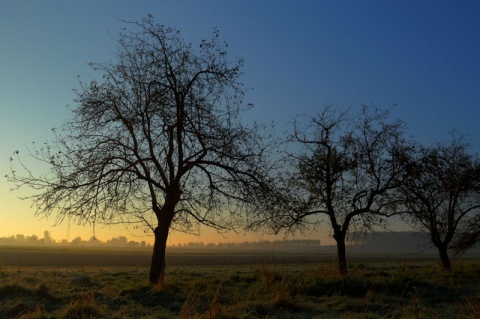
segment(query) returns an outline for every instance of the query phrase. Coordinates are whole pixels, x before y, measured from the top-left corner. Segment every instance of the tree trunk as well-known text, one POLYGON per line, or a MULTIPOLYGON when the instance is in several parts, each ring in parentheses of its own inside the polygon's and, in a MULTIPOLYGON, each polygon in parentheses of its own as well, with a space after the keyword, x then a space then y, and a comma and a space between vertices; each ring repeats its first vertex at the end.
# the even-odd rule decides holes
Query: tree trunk
POLYGON ((156 227, 154 231, 155 238, 151 263, 149 279, 150 283, 162 287, 165 285, 165 258, 166 246, 167 242, 170 223, 168 222, 162 222, 156 227))
POLYGON ((347 266, 346 253, 345 236, 341 234, 337 235, 335 235, 334 238, 336 240, 337 244, 337 253, 338 265, 339 275, 343 277, 347 276, 347 266))
POLYGON ((444 270, 450 271, 451 269, 451 265, 447 250, 447 247, 442 245, 443 246, 437 246, 439 252, 441 264, 444 270))

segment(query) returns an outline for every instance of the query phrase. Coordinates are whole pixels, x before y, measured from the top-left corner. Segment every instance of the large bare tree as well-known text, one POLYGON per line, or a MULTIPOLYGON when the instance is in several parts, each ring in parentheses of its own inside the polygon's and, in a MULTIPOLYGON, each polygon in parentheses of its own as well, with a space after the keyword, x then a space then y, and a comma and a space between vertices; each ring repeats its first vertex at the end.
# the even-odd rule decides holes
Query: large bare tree
POLYGON ((452 141, 448 144, 440 143, 431 147, 417 147, 417 151, 411 157, 407 176, 404 180, 401 189, 406 210, 405 219, 412 225, 428 235, 432 243, 438 250, 442 267, 447 270, 451 270, 451 262, 449 256, 449 250, 459 253, 468 249, 479 240, 480 232, 480 159, 475 155, 469 154, 469 145, 464 142, 464 138, 457 139, 452 134, 452 141))
POLYGON ((289 148, 299 150, 287 153, 287 161, 291 161, 290 170, 284 174, 284 200, 277 200, 277 210, 267 209, 250 225, 254 228, 266 225, 277 232, 284 230, 292 232, 315 228, 327 220, 337 245, 339 275, 347 275, 346 242, 348 234, 370 231, 377 225, 383 224, 388 216, 395 213, 397 201, 394 192, 403 173, 401 157, 405 151, 405 143, 403 139, 403 123, 388 121, 389 112, 380 110, 375 107, 363 107, 361 112, 349 112, 328 106, 315 116, 297 117, 291 140, 294 144, 289 148))
POLYGON ((32 196, 39 215, 55 215, 57 223, 71 217, 81 223, 124 223, 145 226, 153 231, 155 238, 149 279, 152 284, 164 284, 165 254, 167 238, 171 229, 186 232, 197 232, 199 223, 221 231, 232 228, 238 215, 253 205, 252 200, 265 190, 268 174, 262 130, 253 123, 249 128, 240 122, 240 114, 251 106, 243 106, 244 87, 239 81, 243 60, 228 60, 225 43, 219 40, 218 31, 214 31, 212 40, 202 40, 197 48, 185 42, 177 30, 156 24, 150 15, 139 23, 127 23, 135 31, 123 31, 118 38, 118 51, 113 62, 91 64, 100 76, 88 83, 82 82, 72 111, 73 118, 56 131, 54 142, 30 150, 31 155, 51 168, 47 174, 35 174, 17 158, 26 170, 27 174, 11 173, 9 179, 19 187, 26 186, 36 190, 32 196))

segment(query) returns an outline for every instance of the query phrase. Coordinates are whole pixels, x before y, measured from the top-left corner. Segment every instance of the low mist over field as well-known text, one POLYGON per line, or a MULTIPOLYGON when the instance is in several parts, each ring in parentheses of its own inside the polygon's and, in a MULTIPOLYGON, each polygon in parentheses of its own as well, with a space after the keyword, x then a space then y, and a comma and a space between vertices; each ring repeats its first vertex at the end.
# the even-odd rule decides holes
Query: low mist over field
MULTIPOLYGON (((322 244, 320 240, 296 239, 286 239, 284 240, 265 240, 257 241, 206 243, 201 241, 187 242, 168 246, 170 251, 219 251, 255 251, 278 252, 286 251, 297 252, 318 252, 335 253, 335 246, 322 244)), ((365 237, 361 234, 354 236, 355 240, 349 240, 348 251, 354 253, 377 254, 414 254, 434 251, 431 244, 423 233, 406 232, 378 232, 365 237)), ((13 235, 8 237, 0 237, 0 246, 58 247, 106 247, 110 247, 134 249, 145 249, 150 251, 151 245, 143 241, 131 240, 124 236, 115 237, 104 241, 99 240, 92 237, 88 240, 77 237, 70 241, 64 239, 59 241, 51 237, 49 232, 45 230, 43 238, 36 235, 26 236, 22 234, 13 235)), ((480 246, 478 245, 468 253, 475 254, 480 253, 480 246)))

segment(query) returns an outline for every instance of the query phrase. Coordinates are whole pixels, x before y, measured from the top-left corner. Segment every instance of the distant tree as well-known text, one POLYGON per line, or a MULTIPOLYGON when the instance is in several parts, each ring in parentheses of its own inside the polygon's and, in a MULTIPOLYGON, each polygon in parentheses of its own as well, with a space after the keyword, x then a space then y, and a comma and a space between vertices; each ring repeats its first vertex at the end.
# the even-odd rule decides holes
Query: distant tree
POLYGON ((80 236, 75 237, 71 242, 71 245, 77 246, 82 244, 84 242, 80 236))
POLYGON ((93 236, 85 243, 88 244, 90 246, 98 246, 102 245, 102 243, 99 239, 94 236, 93 236))
POLYGON ((113 62, 92 65, 103 77, 82 85, 73 108, 73 119, 56 132, 56 142, 32 150, 32 156, 50 166, 50 174, 37 175, 30 171, 21 176, 13 170, 8 179, 19 186, 28 186, 37 191, 32 197, 37 208, 37 215, 56 214, 58 223, 70 217, 83 223, 134 224, 152 231, 155 237, 149 279, 152 284, 164 284, 165 252, 169 230, 196 232, 201 224, 223 231, 231 228, 236 224, 231 220, 250 207, 266 188, 268 175, 263 137, 259 126, 246 127, 239 121, 242 111, 251 107, 243 105, 244 88, 239 81, 243 60, 228 60, 225 42, 221 42, 216 30, 211 40, 202 40, 198 48, 186 43, 177 30, 154 23, 150 16, 141 22, 131 24, 138 32, 122 32, 118 41, 119 49, 113 62))
POLYGON ((54 243, 54 241, 51 237, 50 231, 46 230, 44 232, 44 237, 43 239, 46 245, 47 244, 54 243))
POLYGON ((30 243, 38 243, 39 238, 38 237, 37 235, 30 235, 32 236, 26 237, 26 240, 30 243))
POLYGON ((129 241, 128 244, 129 247, 139 247, 140 245, 140 243, 132 240, 133 241, 129 241))
POLYGON ((0 243, 5 244, 9 244, 7 245, 14 244, 16 243, 15 238, 13 235, 9 237, 1 237, 0 239, 0 243))
POLYGON ((463 138, 458 139, 453 136, 449 145, 439 144, 432 147, 419 147, 417 152, 411 157, 407 177, 403 182, 402 193, 406 209, 405 219, 415 227, 428 234, 432 243, 438 250, 442 266, 447 270, 451 270, 451 262, 447 251, 452 250, 458 253, 466 251, 478 241, 480 232, 480 162, 478 156, 468 153, 469 145, 465 143, 463 138))
POLYGON ((326 220, 330 226, 337 245, 339 275, 347 275, 346 243, 347 235, 360 231, 365 232, 372 231, 374 227, 385 223, 385 218, 394 213, 396 200, 393 195, 403 171, 401 158, 404 151, 403 126, 401 122, 388 122, 389 112, 380 110, 375 107, 363 107, 360 113, 347 112, 328 106, 315 116, 309 117, 302 123, 298 117, 294 124, 294 131, 291 138, 299 152, 287 154, 287 158, 292 164, 289 172, 284 173, 286 177, 284 190, 286 199, 272 217, 267 210, 263 217, 258 218, 251 227, 257 227, 266 225, 276 232, 283 230, 293 233, 316 227, 326 220))

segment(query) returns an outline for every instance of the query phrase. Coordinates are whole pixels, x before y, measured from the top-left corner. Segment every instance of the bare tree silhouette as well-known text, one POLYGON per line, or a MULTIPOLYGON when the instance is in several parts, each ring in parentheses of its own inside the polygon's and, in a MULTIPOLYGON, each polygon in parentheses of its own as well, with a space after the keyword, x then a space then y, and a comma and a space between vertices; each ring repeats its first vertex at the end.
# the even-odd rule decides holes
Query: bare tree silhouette
POLYGON ((212 40, 202 40, 198 49, 186 43, 177 30, 156 24, 151 15, 138 23, 129 23, 137 32, 123 31, 118 38, 119 49, 113 62, 92 64, 93 69, 100 73, 101 78, 81 85, 73 112, 73 118, 55 133, 55 142, 31 150, 31 156, 49 165, 50 171, 46 174, 34 174, 24 165, 27 174, 21 175, 12 171, 8 179, 20 187, 27 186, 36 191, 31 197, 36 205, 38 216, 56 214, 58 223, 69 217, 81 223, 125 223, 145 226, 153 232, 155 237, 149 280, 153 284, 164 285, 165 251, 169 231, 197 232, 199 223, 221 231, 232 229, 241 213, 253 208, 260 194, 267 189, 269 165, 266 154, 268 147, 260 126, 255 124, 250 127, 241 124, 240 113, 252 106, 243 104, 244 88, 240 82, 242 59, 228 60, 227 45, 221 41, 215 29, 212 40))
POLYGON ((284 231, 292 233, 315 228, 325 221, 330 225, 337 246, 339 275, 347 275, 346 243, 346 235, 371 231, 375 225, 380 225, 385 222, 385 218, 395 213, 395 206, 398 200, 394 193, 404 172, 401 159, 406 146, 403 136, 403 122, 388 122, 389 111, 380 111, 377 107, 363 107, 360 113, 352 113, 328 106, 315 116, 306 116, 304 122, 302 117, 297 117, 291 140, 299 151, 287 153, 286 161, 290 162, 291 169, 285 172, 283 201, 276 200, 280 207, 271 215, 271 210, 259 211, 256 219, 251 224, 252 229, 266 226, 277 232, 284 231))
POLYGON ((410 159, 408 174, 401 189, 407 213, 403 216, 409 223, 423 232, 427 233, 431 241, 438 251, 443 269, 451 270, 451 263, 448 251, 452 250, 457 253, 463 252, 475 245, 479 238, 480 230, 480 179, 480 158, 468 152, 469 145, 465 143, 464 138, 457 139, 453 135, 450 144, 438 144, 432 147, 423 147, 419 146, 410 159))

